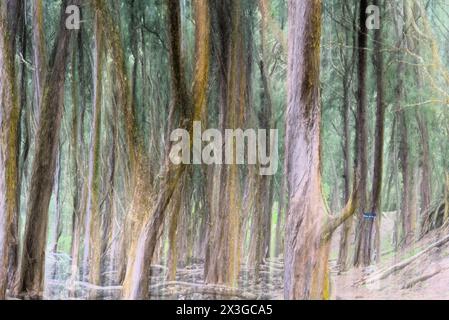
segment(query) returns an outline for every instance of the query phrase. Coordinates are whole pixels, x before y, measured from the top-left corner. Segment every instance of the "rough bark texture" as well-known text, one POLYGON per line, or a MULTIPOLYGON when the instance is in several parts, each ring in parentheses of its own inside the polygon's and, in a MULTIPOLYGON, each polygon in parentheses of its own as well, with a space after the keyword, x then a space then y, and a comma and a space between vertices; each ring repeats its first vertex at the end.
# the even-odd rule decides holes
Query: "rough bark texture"
MULTIPOLYGON (((10 253, 12 246, 17 239, 15 239, 14 228, 15 221, 18 213, 18 197, 17 192, 19 176, 18 175, 18 154, 19 142, 17 138, 20 116, 20 112, 16 84, 14 55, 15 53, 14 28, 10 22, 10 16, 8 15, 10 8, 5 2, 0 5, 0 146, 0 260, 0 299, 4 299, 6 295, 6 290, 8 286, 8 272, 10 253)), ((15 3, 13 1, 8 4, 15 3)))
POLYGON ((319 89, 320 63, 321 7, 321 0, 301 1, 290 0, 288 9, 289 31, 288 71, 287 80, 288 100, 286 120, 286 165, 289 194, 289 202, 286 228, 284 274, 284 298, 289 299, 328 299, 330 295, 328 261, 331 237, 336 228, 347 220, 355 212, 356 200, 353 194, 341 213, 333 217, 328 214, 321 192, 320 153, 320 136, 321 111, 319 89))
POLYGON ((289 0, 289 15, 288 88, 288 100, 286 124, 286 168, 288 176, 289 194, 289 205, 286 225, 284 295, 286 299, 327 298, 329 293, 329 282, 327 264, 328 245, 322 246, 321 228, 327 217, 325 206, 321 194, 320 157, 320 127, 321 113, 319 97, 320 47, 321 23, 321 1, 316 0, 308 1, 301 1, 289 0))
MULTIPOLYGON (((364 261, 370 264, 373 257, 373 247, 376 250, 375 255, 376 261, 380 261, 380 228, 382 213, 382 200, 383 170, 384 138, 384 122, 385 116, 384 93, 384 85, 383 54, 381 50, 382 40, 382 28, 374 30, 374 51, 373 62, 375 66, 376 82, 376 114, 375 133, 374 156, 373 180, 370 212, 376 214, 376 217, 366 222, 365 244, 364 261), (375 239, 372 241, 373 229, 373 223, 376 226, 375 239)), ((375 0, 372 4, 379 6, 381 0, 375 0)))

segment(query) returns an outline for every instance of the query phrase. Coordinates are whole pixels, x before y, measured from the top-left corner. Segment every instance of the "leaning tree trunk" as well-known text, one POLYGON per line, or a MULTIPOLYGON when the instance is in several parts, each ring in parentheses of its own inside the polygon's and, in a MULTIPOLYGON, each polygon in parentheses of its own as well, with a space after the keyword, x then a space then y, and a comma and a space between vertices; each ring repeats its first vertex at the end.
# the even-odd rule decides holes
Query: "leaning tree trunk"
POLYGON ((287 85, 288 93, 288 102, 286 120, 286 169, 288 179, 289 195, 288 215, 286 225, 285 254, 284 295, 286 299, 329 299, 329 278, 328 261, 331 235, 337 227, 353 214, 355 207, 354 195, 350 200, 343 211, 339 216, 330 218, 321 193, 320 152, 320 139, 321 111, 319 89, 320 61, 321 11, 321 0, 304 1, 290 0, 288 12, 289 28, 288 75, 287 85))
POLYGON ((43 298, 44 280, 45 253, 48 217, 48 210, 53 186, 58 144, 63 107, 65 74, 70 40, 72 32, 65 27, 66 15, 65 10, 68 5, 79 5, 79 0, 67 0, 62 4, 59 28, 51 61, 51 65, 43 88, 40 118, 35 144, 35 153, 33 161, 29 197, 27 207, 27 215, 18 288, 19 295, 31 298, 43 298))
MULTIPOLYGON (((179 182, 185 171, 185 165, 176 166, 167 160, 162 174, 162 179, 157 197, 148 217, 146 217, 138 238, 132 249, 132 253, 128 259, 122 294, 124 299, 144 299, 149 298, 150 270, 147 266, 151 263, 152 259, 158 240, 159 232, 160 228, 164 221, 166 210, 175 191, 179 186, 179 182)), ((190 112, 184 73, 181 56, 181 28, 180 5, 179 1, 168 1, 168 23, 169 27, 171 76, 173 92, 172 112, 177 111, 180 115, 179 126, 185 129, 191 129, 187 117, 190 112)))
MULTIPOLYGON (((130 199, 130 204, 125 217, 125 229, 122 243, 123 247, 122 250, 128 257, 133 259, 134 254, 139 232, 143 223, 149 216, 151 209, 151 201, 153 200, 152 189, 150 178, 150 168, 149 157, 145 149, 143 138, 138 131, 138 119, 136 113, 136 109, 133 104, 132 91, 127 77, 125 53, 121 39, 119 25, 114 20, 105 0, 94 0, 93 5, 94 9, 98 12, 103 23, 103 31, 108 42, 114 62, 116 82, 117 103, 121 108, 124 118, 124 126, 127 145, 127 150, 130 170, 128 191, 126 197, 130 199)), ((126 267, 126 259, 119 268, 119 280, 123 281, 124 272, 126 267)))

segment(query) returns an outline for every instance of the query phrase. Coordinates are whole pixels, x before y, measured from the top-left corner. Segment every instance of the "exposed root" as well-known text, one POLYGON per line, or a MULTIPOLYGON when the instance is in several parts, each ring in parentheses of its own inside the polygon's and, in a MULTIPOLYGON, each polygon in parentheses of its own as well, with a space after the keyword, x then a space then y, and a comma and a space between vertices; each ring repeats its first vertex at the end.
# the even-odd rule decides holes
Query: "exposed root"
POLYGON ((422 256, 434 249, 440 247, 448 242, 449 242, 449 234, 440 240, 430 245, 423 250, 413 256, 385 269, 370 275, 369 277, 363 279, 356 283, 356 285, 366 284, 370 284, 375 282, 386 278, 394 273, 399 271, 403 269, 422 256))
POLYGON ((429 279, 442 271, 440 270, 442 269, 438 268, 421 276, 419 276, 411 280, 405 284, 402 288, 403 289, 409 289, 413 287, 417 284, 421 282, 423 282, 429 279))

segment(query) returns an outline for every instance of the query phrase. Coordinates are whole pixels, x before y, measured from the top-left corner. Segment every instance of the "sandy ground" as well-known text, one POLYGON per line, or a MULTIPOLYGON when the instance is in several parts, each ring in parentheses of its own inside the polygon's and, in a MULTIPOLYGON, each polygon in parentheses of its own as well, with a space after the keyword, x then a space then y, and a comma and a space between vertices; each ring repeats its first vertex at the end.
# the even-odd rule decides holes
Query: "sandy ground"
MULTIPOLYGON (((335 265, 335 260, 331 261, 332 279, 332 295, 334 299, 386 299, 390 300, 405 299, 449 299, 449 242, 439 247, 434 248, 400 270, 393 273, 384 279, 361 285, 360 280, 377 274, 414 256, 449 234, 446 230, 439 230, 431 233, 413 245, 403 249, 398 254, 384 254, 379 264, 364 270, 354 269, 342 274, 338 274, 335 265)), ((393 214, 389 214, 383 218, 382 223, 385 227, 383 231, 386 236, 382 239, 384 243, 383 248, 387 249, 391 238, 394 222, 392 218, 393 214)), ((334 238, 333 249, 334 254, 338 244, 338 237, 334 238)))

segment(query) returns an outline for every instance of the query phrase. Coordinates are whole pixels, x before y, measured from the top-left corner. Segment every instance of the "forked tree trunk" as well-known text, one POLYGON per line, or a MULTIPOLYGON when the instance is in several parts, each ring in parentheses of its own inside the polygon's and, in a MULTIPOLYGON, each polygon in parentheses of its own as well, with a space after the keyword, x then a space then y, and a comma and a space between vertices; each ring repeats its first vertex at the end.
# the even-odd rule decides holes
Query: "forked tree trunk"
MULTIPOLYGON (((164 221, 166 210, 175 191, 179 186, 179 182, 185 171, 185 165, 176 166, 166 159, 164 170, 161 174, 163 178, 161 182, 157 198, 151 209, 150 213, 145 219, 143 227, 128 259, 122 294, 124 299, 149 299, 150 271, 149 266, 152 260, 155 249, 158 242, 160 228, 164 221)), ((173 92, 172 112, 177 111, 180 116, 179 124, 182 128, 191 130, 192 123, 188 121, 187 117, 190 111, 181 56, 181 28, 180 5, 178 1, 167 1, 170 48, 170 61, 172 68, 171 76, 173 92)))
POLYGON ((287 82, 288 98, 286 121, 286 166, 289 190, 289 203, 286 227, 285 255, 284 294, 285 299, 328 299, 330 295, 328 261, 331 235, 340 224, 353 214, 355 207, 354 195, 350 200, 341 214, 335 217, 329 217, 321 192, 320 153, 320 139, 321 111, 319 89, 320 63, 321 9, 321 0, 303 1, 289 0, 288 13, 289 27, 288 78, 287 82))

